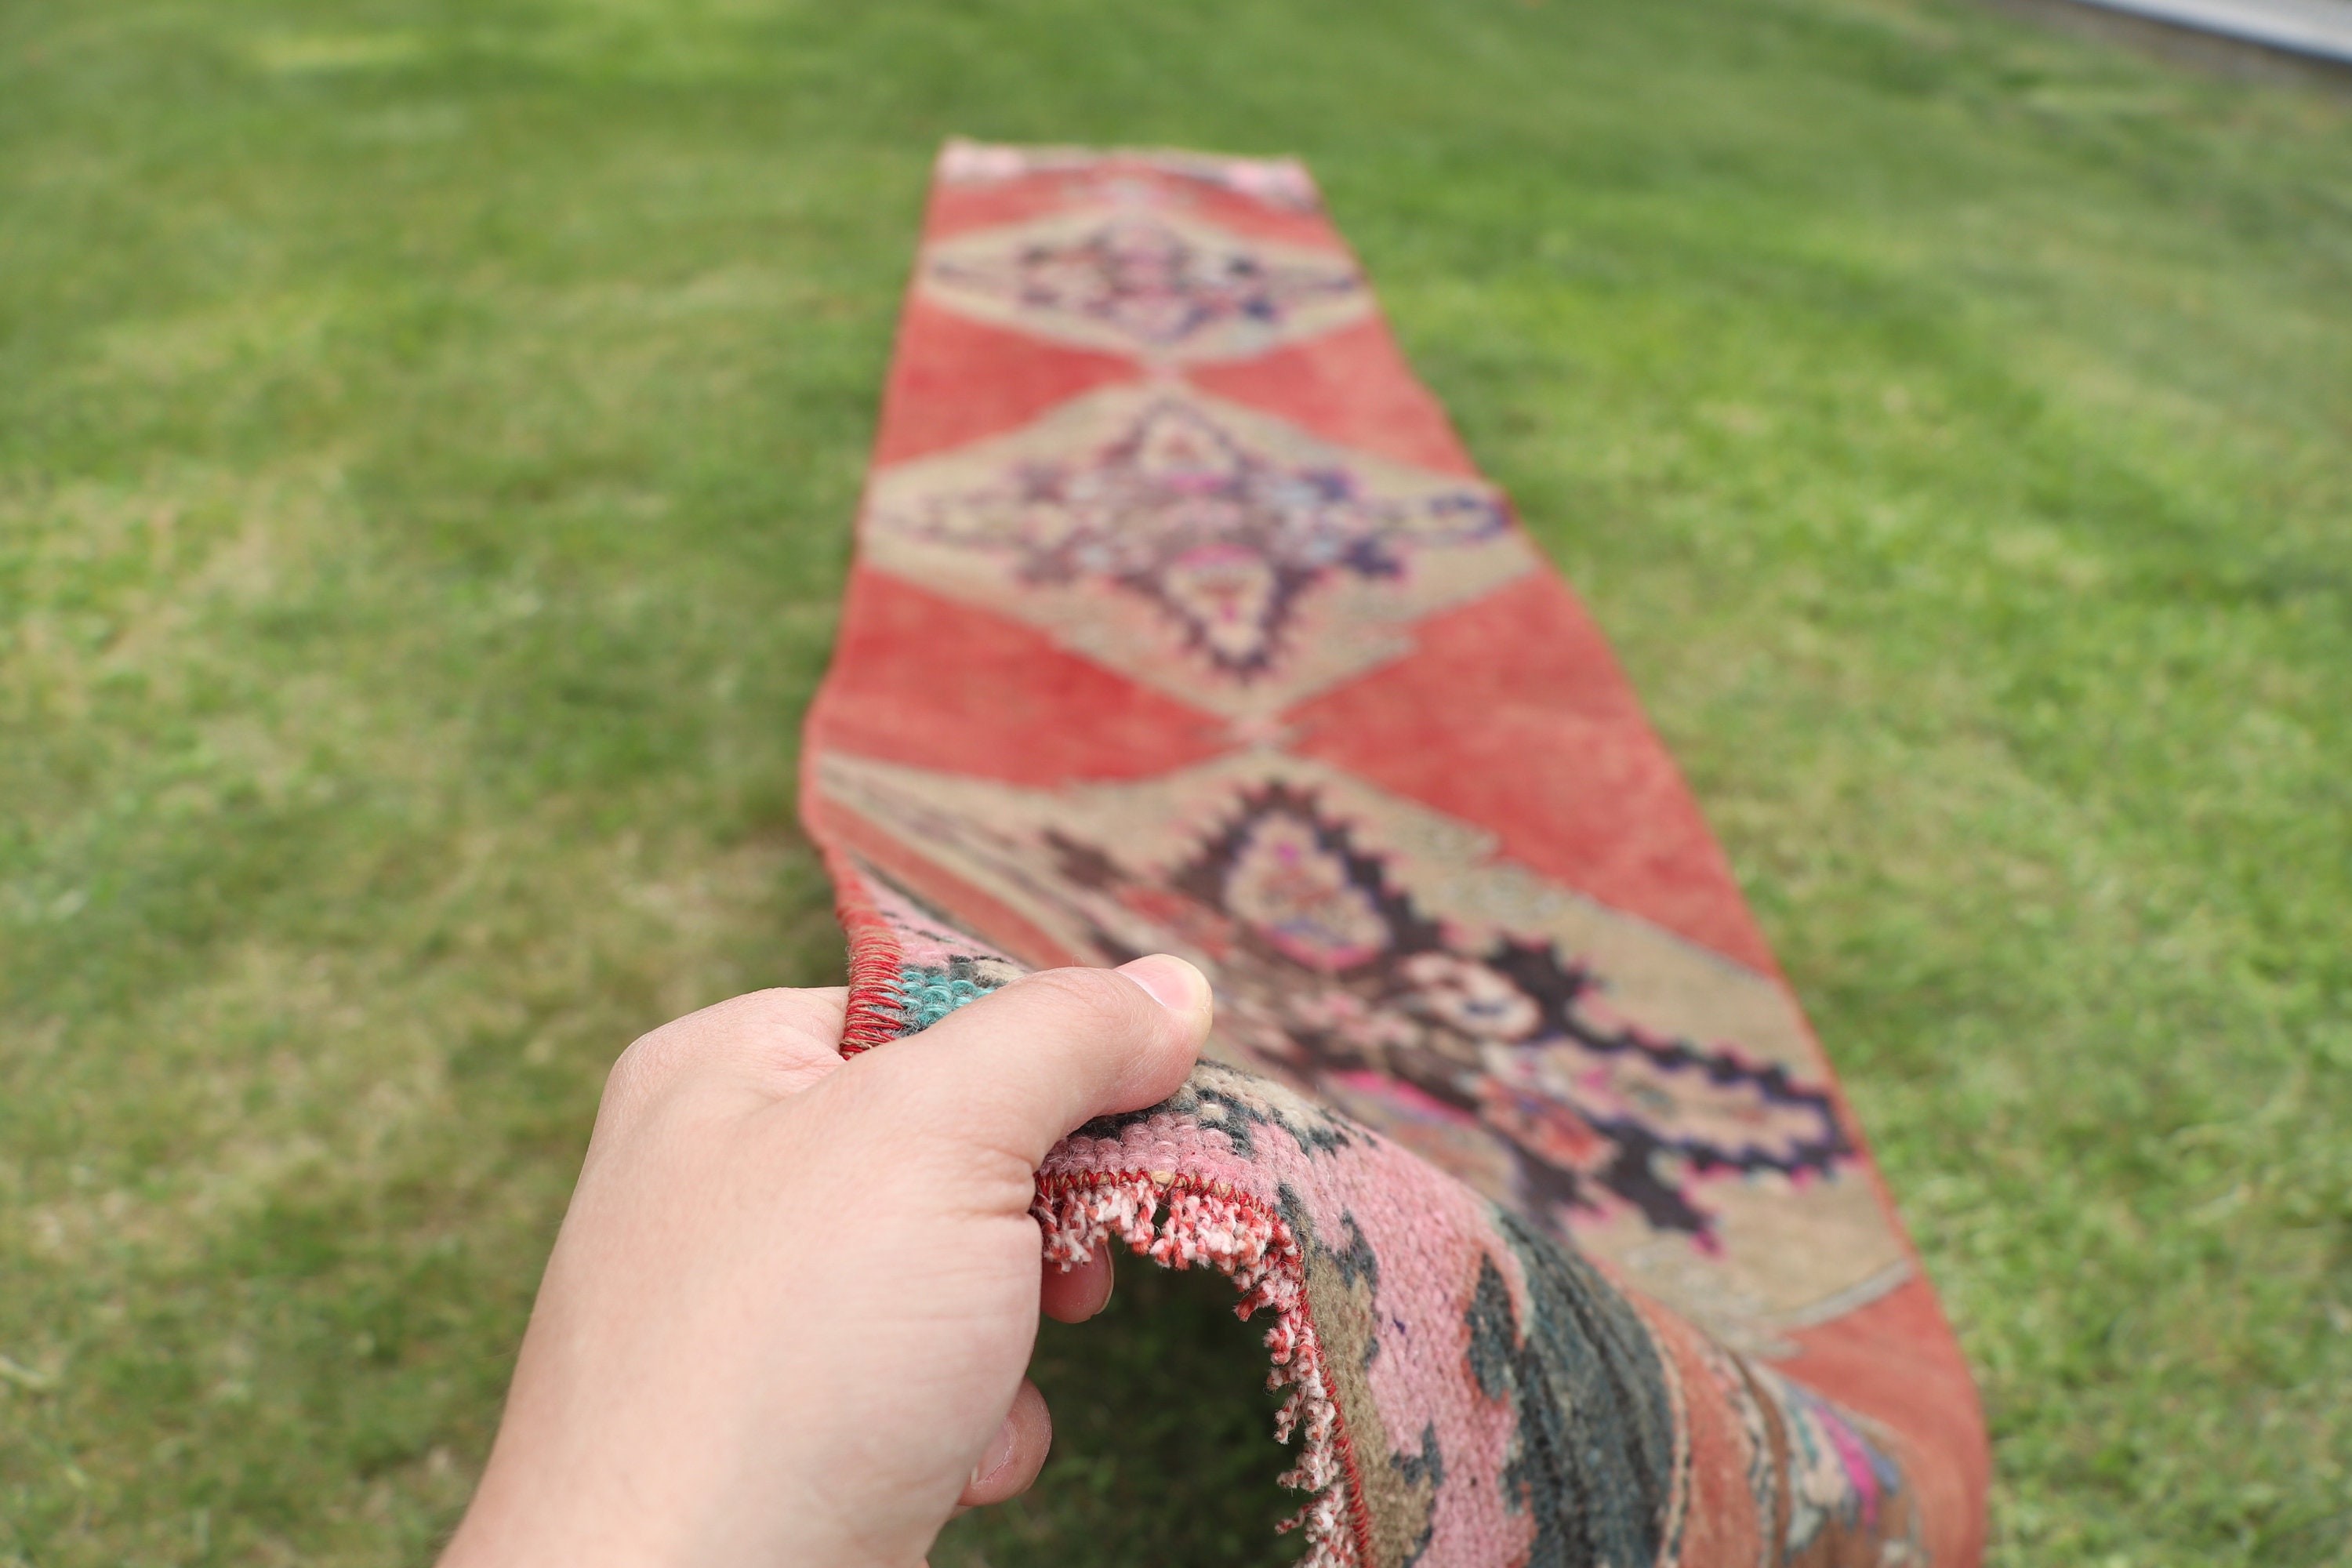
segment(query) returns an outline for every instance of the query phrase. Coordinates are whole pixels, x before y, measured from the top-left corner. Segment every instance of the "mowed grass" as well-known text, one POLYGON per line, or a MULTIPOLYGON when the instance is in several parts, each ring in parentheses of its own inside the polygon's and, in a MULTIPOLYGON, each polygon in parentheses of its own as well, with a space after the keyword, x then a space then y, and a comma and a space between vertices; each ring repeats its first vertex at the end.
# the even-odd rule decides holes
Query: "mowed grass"
MULTIPOLYGON (((1835 1056, 1981 1377, 1998 1447, 1997 1563, 2317 1563, 2346 1561, 2352 1516, 2352 116, 2345 98, 2202 79, 1942 0, 1501 0, 823 5, 780 0, 85 0, 0 12, 0 1563, 425 1563, 464 1501, 609 1058, 645 1026, 750 986, 836 980, 839 944, 792 806, 797 721, 826 658, 854 503, 932 149, 944 134, 1297 152, 1310 159, 1420 369, 1616 639, 1835 1056)), ((1272 1560, 1276 1468, 1249 1331, 1223 1320, 1213 1284, 1129 1276, 1113 1327, 1047 1334, 1040 1371, 1062 1414, 1062 1452, 1031 1500, 950 1530, 942 1568, 1272 1560)))

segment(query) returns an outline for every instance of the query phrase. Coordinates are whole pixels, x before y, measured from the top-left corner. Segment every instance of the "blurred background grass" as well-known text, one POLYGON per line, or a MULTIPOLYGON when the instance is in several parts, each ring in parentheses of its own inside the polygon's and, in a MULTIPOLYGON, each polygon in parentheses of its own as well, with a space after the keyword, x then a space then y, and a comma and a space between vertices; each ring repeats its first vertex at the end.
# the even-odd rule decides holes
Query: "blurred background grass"
MULTIPOLYGON (((1424 374, 1614 637, 1829 1041, 1982 1377, 1999 1449, 1999 1563, 2343 1562, 2352 1472, 2352 119, 2342 98, 2203 80, 1943 0, 1224 0, 1175 7, 1045 0, 827 7, 788 0, 89 0, 0 8, 0 1563, 424 1563, 464 1500, 609 1058, 639 1029, 742 988, 836 979, 838 942, 791 807, 797 718, 826 657, 854 501, 932 150, 945 133, 1306 154, 1424 374)), ((1127 1278, 1115 1331, 1048 1332, 1040 1368, 1062 1414, 1061 1452, 1030 1500, 954 1526, 940 1564, 1222 1563, 1282 1555, 1256 1353, 1207 1282, 1127 1278)))

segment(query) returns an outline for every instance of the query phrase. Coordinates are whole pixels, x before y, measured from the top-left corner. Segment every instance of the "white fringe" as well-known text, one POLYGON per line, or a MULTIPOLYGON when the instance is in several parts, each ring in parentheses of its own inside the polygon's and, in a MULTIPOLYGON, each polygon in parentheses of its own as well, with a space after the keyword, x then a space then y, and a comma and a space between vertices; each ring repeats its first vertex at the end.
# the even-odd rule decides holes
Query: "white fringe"
POLYGON ((1033 1212, 1045 1232, 1045 1258, 1066 1270, 1092 1258, 1096 1242, 1113 1237, 1169 1268, 1213 1267, 1231 1278, 1241 1295, 1236 1315, 1245 1320, 1269 1307, 1275 1315, 1265 1339, 1273 1364, 1267 1387, 1290 1390, 1276 1418, 1276 1438, 1286 1443, 1303 1431, 1297 1465, 1279 1479, 1285 1486, 1313 1494, 1303 1510, 1278 1528, 1305 1530, 1307 1544, 1301 1568, 1359 1568, 1356 1543, 1349 1521, 1338 1438, 1339 1413, 1328 1389, 1321 1348, 1307 1311, 1302 1254, 1288 1224, 1255 1204, 1235 1199, 1217 1183, 1205 1192, 1177 1184, 1166 1174, 1103 1178, 1084 1173, 1041 1177, 1033 1212))

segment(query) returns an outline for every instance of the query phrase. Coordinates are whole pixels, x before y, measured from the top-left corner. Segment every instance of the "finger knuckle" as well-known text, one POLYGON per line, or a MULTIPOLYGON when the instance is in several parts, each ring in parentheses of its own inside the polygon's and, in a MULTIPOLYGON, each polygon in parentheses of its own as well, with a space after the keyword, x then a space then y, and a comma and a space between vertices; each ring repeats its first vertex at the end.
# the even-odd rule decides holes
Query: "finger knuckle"
POLYGON ((641 1035, 620 1053, 606 1079, 605 1100, 642 1099, 657 1093, 678 1079, 740 1030, 756 1029, 768 1020, 786 1015, 793 992, 778 989, 743 994, 674 1019, 641 1035))
POLYGON ((746 993, 719 1004, 710 1010, 755 1026, 799 1022, 811 1011, 811 992, 798 988, 770 987, 746 993))
POLYGON ((641 1104, 655 1095, 669 1077, 667 1059, 670 1047, 658 1029, 641 1037, 620 1053, 608 1071, 601 1097, 601 1106, 608 1112, 641 1104))

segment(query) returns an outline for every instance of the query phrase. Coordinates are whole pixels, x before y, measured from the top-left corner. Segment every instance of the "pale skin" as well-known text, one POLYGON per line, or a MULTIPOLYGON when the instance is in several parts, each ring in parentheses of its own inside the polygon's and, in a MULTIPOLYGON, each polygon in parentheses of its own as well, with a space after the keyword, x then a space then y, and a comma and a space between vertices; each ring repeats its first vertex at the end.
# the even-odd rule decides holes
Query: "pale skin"
POLYGON ((501 1426, 475 1499, 441 1561, 442 1568, 628 1564, 633 1568, 915 1568, 954 1512, 1014 1497, 1034 1479, 1051 1440, 1045 1402, 1024 1376, 1041 1314, 1076 1322, 1102 1310, 1112 1288, 1108 1257, 1067 1274, 1044 1264, 1031 1205, 1034 1169, 1055 1142, 1093 1116, 1154 1105, 1182 1083, 1210 1027, 1210 987, 1183 960, 1154 955, 1117 970, 1053 970, 1022 979, 917 1035, 845 1060, 839 1052, 845 994, 840 990, 773 990, 739 997, 666 1025, 631 1045, 609 1077, 582 1172, 523 1342, 501 1426))

